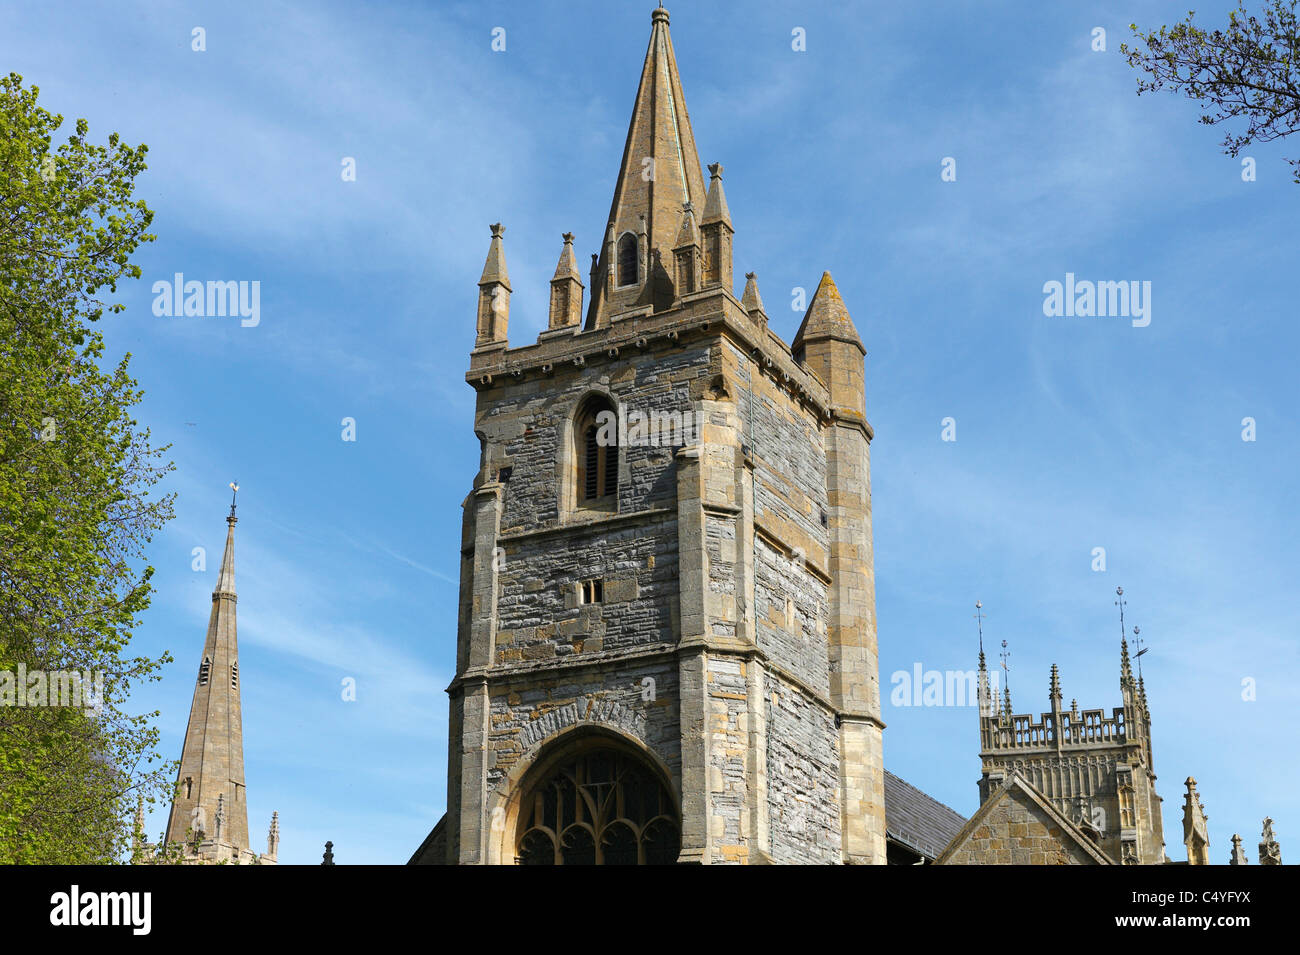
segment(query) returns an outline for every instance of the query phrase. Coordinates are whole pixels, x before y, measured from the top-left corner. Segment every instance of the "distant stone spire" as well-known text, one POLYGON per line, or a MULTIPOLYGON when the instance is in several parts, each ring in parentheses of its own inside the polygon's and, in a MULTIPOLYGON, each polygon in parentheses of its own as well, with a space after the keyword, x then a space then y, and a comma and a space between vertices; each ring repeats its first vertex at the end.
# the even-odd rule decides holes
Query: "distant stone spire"
POLYGON ((280 833, 278 817, 278 812, 273 812, 268 835, 267 851, 266 855, 273 861, 277 858, 280 839, 280 833))
POLYGON ((1049 700, 1054 706, 1058 706, 1062 698, 1059 677, 1059 673, 1057 664, 1053 663, 1050 670, 1049 693, 1049 700))
POLYGON ((644 215, 648 250, 638 249, 651 273, 635 284, 617 287, 611 282, 593 283, 588 327, 604 326, 615 309, 652 305, 657 311, 671 306, 674 295, 672 278, 659 270, 673 267, 674 241, 680 228, 682 203, 691 202, 697 209, 705 206, 706 192, 699 158, 670 37, 668 12, 661 7, 652 12, 652 27, 608 219, 616 242, 604 244, 598 268, 602 277, 613 276, 615 249, 626 232, 637 236, 644 215))
POLYGON ((1282 861, 1279 844, 1275 838, 1273 831, 1273 819, 1266 817, 1263 822, 1262 836, 1258 848, 1260 865, 1281 865, 1282 861))
POLYGON ((982 602, 977 600, 975 605, 976 611, 978 642, 978 660, 977 691, 981 732, 981 746, 986 745, 984 725, 984 719, 993 715, 996 710, 996 700, 991 696, 990 684, 982 638, 982 602))
POLYGON ((1126 605, 1123 588, 1119 586, 1116 590, 1116 599, 1115 604, 1119 609, 1121 629, 1121 689, 1127 690, 1135 685, 1127 641, 1124 617, 1124 609, 1126 605))
POLYGON ((132 847, 132 860, 138 859, 143 854, 145 847, 144 824, 144 796, 140 794, 137 798, 137 805, 133 822, 132 847))
POLYGON ((1013 714, 1012 707, 1012 702, 1009 683, 1009 668, 1008 660, 1011 654, 1008 648, 1008 641, 1004 639, 1001 643, 1002 649, 1000 653, 1004 684, 1004 707, 1003 720, 1009 723, 1013 714))
POLYGON ((1248 865, 1248 858, 1242 846, 1242 837, 1238 834, 1234 834, 1231 838, 1232 846, 1232 850, 1229 865, 1248 865))
POLYGON ((1185 782, 1186 787, 1185 802, 1183 812, 1184 841, 1187 851, 1189 865, 1210 865, 1208 850, 1209 845, 1207 816, 1196 789, 1196 780, 1189 776, 1185 782))
POLYGON ((177 793, 172 802, 164 842, 185 845, 188 831, 202 832, 226 846, 243 851, 249 849, 242 734, 242 712, 239 687, 234 560, 235 505, 232 501, 224 552, 212 600, 212 606, 178 770, 177 793))

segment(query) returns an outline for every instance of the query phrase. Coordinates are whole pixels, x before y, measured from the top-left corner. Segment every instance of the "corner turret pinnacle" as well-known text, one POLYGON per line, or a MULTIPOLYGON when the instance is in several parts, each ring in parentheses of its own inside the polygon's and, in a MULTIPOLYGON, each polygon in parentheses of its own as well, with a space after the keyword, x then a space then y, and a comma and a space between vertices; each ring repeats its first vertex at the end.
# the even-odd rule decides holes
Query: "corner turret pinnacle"
POLYGON ((756 273, 749 271, 746 275, 746 283, 742 298, 742 306, 749 315, 757 321, 760 314, 765 322, 766 318, 765 309, 760 295, 756 279, 756 273))
POLYGON ((489 251, 485 261, 485 265, 478 284, 501 283, 509 290, 510 286, 503 245, 503 240, 505 228, 501 223, 495 223, 490 226, 491 236, 489 251))
POLYGON ((702 224, 706 225, 716 222, 721 222, 731 227, 731 219, 724 191, 722 185, 722 176, 723 168, 720 163, 713 163, 708 166, 711 178, 704 210, 702 224))
POLYGON ((798 354, 808 343, 829 339, 846 342, 857 347, 865 357, 866 350, 829 271, 825 271, 822 276, 817 289, 792 343, 792 351, 798 354))
POLYGON ((490 246, 481 277, 478 283, 479 291, 476 324, 476 349, 486 346, 507 347, 507 340, 510 296, 512 291, 507 271, 503 245, 504 227, 500 222, 490 225, 491 233, 490 246))

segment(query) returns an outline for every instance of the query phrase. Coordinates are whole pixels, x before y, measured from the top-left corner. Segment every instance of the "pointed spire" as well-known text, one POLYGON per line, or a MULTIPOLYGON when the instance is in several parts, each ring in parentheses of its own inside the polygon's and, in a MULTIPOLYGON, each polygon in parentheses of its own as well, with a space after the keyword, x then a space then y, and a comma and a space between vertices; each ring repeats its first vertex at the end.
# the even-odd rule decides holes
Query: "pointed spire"
POLYGON ((1185 780, 1186 790, 1183 813, 1184 843, 1187 849, 1189 865, 1210 865, 1208 851, 1209 842, 1207 817, 1196 788, 1196 780, 1190 776, 1185 780))
POLYGON ((722 178, 723 166, 719 163, 713 163, 708 166, 710 180, 702 222, 705 225, 718 222, 731 226, 731 218, 722 184, 722 178))
POLYGON ((134 816, 132 842, 132 851, 133 857, 138 857, 142 852, 145 846, 144 825, 144 795, 139 795, 137 799, 137 806, 134 816))
MULTIPOLYGON (((177 791, 173 798, 163 844, 186 844, 188 831, 219 834, 219 841, 242 851, 249 848, 243 756, 242 717, 238 676, 238 655, 234 561, 235 506, 232 498, 225 549, 216 584, 177 775, 177 791)), ((232 482, 232 492, 239 488, 232 482)))
POLYGON ((1004 715, 1005 720, 1010 721, 1012 715, 1012 704, 1009 683, 1009 666, 1008 661, 1011 654, 1008 648, 1008 641, 1004 639, 1001 642, 1002 650, 1000 654, 1004 683, 1004 694, 1005 698, 1004 703, 1005 710, 1004 715))
POLYGON ((857 347, 865 357, 866 350, 829 271, 823 273, 817 289, 792 343, 792 351, 797 353, 803 350, 805 345, 811 342, 828 339, 846 342, 857 347))
POLYGON ((1234 834, 1231 838, 1232 848, 1229 865, 1247 865, 1249 861, 1242 845, 1242 837, 1238 834, 1234 834))
MULTIPOLYGON (((706 198, 703 176, 670 37, 668 12, 660 7, 652 12, 652 28, 608 218, 615 236, 638 233, 641 215, 645 215, 648 249, 637 249, 652 273, 637 285, 626 284, 615 288, 606 283, 593 284, 593 313, 589 324, 605 325, 614 311, 651 304, 658 310, 672 306, 671 276, 652 274, 662 265, 672 269, 674 241, 679 229, 682 204, 688 201, 703 209, 706 198)), ((610 275, 616 264, 608 243, 599 260, 602 277, 610 275)))
POLYGON ((280 840, 280 832, 278 818, 278 812, 273 812, 268 835, 267 850, 266 854, 270 859, 275 860, 278 854, 278 847, 280 840))
POLYGON ((504 345, 507 341, 508 320, 511 289, 507 270, 503 245, 504 227, 500 222, 490 225, 491 235, 490 246, 481 277, 478 284, 480 289, 478 306, 476 348, 488 345, 504 345))
POLYGON ((718 162, 708 166, 711 177, 701 228, 704 258, 703 288, 720 286, 729 292, 733 291, 733 272, 732 237, 734 233, 721 179, 723 167, 718 162))
POLYGON ((503 240, 505 228, 501 223, 495 223, 490 226, 491 236, 489 251, 485 261, 485 265, 478 284, 501 283, 510 291, 510 286, 503 245, 503 240))
POLYGON ((1279 844, 1276 839, 1273 830, 1273 820, 1267 816, 1263 822, 1261 840, 1258 846, 1259 865, 1281 865, 1282 863, 1279 844))
POLYGON ((1049 688, 1049 700, 1054 708, 1058 707, 1062 697, 1059 678, 1058 666, 1055 663, 1051 665, 1049 688))
POLYGON ((581 312, 583 289, 573 248, 574 233, 565 232, 562 236, 563 246, 551 284, 551 291, 548 328, 553 329, 577 326, 581 319, 581 312))
POLYGON ((226 519, 228 526, 227 536, 217 583, 214 589, 214 597, 227 595, 232 597, 236 595, 234 568, 234 530, 237 522, 235 498, 238 490, 238 484, 231 481, 232 495, 231 511, 226 519))
POLYGON ((975 606, 976 612, 979 652, 979 664, 977 680, 977 691, 982 740, 983 743, 983 719, 994 714, 995 701, 991 698, 989 680, 982 640, 982 602, 977 600, 975 606))
POLYGON ((563 247, 556 268, 553 279, 563 279, 572 278, 580 281, 580 276, 573 247, 574 233, 567 232, 562 234, 563 247))
POLYGON ((765 325, 768 320, 758 287, 756 279, 756 273, 749 271, 746 275, 746 283, 742 298, 742 307, 750 317, 761 325, 765 325))
POLYGON ((1126 603, 1122 586, 1116 588, 1116 597, 1115 604, 1119 609, 1121 629, 1121 689, 1125 696, 1125 703, 1129 703, 1128 694, 1135 685, 1127 641, 1124 614, 1126 603))
POLYGON ((700 233, 695 221, 694 210, 690 202, 685 202, 682 208, 682 221, 673 250, 675 265, 674 285, 677 297, 692 293, 699 288, 701 271, 700 264, 702 250, 700 233))
POLYGON ((695 221, 693 205, 689 202, 685 202, 682 207, 682 216, 681 225, 674 244, 674 250, 689 246, 700 246, 700 233, 695 221))

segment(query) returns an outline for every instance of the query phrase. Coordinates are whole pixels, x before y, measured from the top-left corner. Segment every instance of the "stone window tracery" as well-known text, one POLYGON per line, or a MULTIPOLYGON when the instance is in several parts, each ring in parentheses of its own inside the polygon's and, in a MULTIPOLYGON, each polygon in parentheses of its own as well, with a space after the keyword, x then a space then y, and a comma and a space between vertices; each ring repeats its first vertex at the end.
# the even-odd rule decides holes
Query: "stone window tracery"
POLYGON ((574 757, 554 768, 526 793, 522 804, 516 854, 521 865, 646 865, 675 863, 681 843, 672 796, 653 770, 634 757, 611 748, 599 748, 574 757))

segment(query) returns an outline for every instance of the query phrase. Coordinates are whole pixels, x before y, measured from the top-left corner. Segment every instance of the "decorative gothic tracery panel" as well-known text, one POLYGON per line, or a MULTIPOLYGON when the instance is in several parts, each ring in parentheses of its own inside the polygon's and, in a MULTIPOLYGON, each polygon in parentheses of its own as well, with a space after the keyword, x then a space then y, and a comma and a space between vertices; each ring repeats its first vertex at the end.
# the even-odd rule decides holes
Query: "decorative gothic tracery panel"
POLYGON ((521 809, 517 855, 521 865, 647 865, 675 863, 681 846, 673 798, 654 771, 632 756, 610 749, 596 749, 563 762, 526 792, 521 809))

